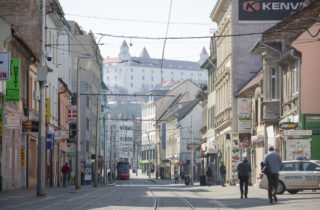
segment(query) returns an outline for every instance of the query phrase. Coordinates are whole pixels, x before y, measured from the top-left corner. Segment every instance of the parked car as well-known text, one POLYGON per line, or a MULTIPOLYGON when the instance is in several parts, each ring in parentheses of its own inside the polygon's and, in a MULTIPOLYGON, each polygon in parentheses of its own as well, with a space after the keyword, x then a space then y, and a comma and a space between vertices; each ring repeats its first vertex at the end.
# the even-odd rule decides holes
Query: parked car
MULTIPOLYGON (((287 191, 291 194, 296 194, 300 190, 320 190, 320 160, 293 160, 291 161, 283 161, 279 173, 279 182, 277 192, 279 195, 287 191)), ((259 187, 263 189, 268 189, 268 182, 267 177, 264 173, 260 173, 259 182, 259 187)))

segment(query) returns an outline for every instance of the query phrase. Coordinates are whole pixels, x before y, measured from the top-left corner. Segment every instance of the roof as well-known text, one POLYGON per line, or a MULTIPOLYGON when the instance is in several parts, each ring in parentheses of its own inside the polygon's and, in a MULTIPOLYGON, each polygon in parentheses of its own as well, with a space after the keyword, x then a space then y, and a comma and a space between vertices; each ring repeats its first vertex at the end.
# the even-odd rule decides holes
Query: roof
POLYGON ((185 105, 174 113, 176 116, 178 120, 180 120, 184 118, 187 114, 191 112, 193 108, 197 105, 200 100, 201 99, 197 98, 195 99, 189 103, 185 105))
POLYGON ((139 57, 147 58, 151 58, 150 57, 145 47, 144 47, 142 51, 141 52, 139 57))
POLYGON ((207 55, 209 54, 207 52, 204 46, 200 54, 207 55))
POLYGON ((284 37, 288 40, 294 40, 301 35, 302 31, 303 32, 314 24, 314 22, 318 21, 318 17, 320 12, 320 0, 316 0, 312 2, 307 6, 303 8, 299 11, 289 16, 280 22, 271 27, 262 34, 263 40, 270 39, 270 41, 273 41, 278 38, 284 37))
POLYGON ((127 42, 124 40, 123 41, 120 48, 128 48, 127 42))
MULTIPOLYGON (((162 68, 171 69, 191 70, 193 71, 196 70, 201 70, 198 62, 187 61, 175 60, 170 60, 164 59, 162 64, 162 68)), ((152 58, 144 57, 131 57, 130 60, 131 66, 140 66, 152 68, 160 68, 161 64, 161 59, 152 58)))
POLYGON ((254 77, 239 91, 237 95, 239 95, 249 89, 259 85, 259 83, 263 78, 263 72, 261 71, 258 75, 254 77))

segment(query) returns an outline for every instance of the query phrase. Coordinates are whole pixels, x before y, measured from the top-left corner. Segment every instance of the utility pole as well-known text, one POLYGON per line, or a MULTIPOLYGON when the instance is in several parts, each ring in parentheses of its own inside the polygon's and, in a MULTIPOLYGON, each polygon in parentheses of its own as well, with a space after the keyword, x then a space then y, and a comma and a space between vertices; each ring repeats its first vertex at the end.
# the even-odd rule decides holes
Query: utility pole
MULTIPOLYGON (((192 152, 191 159, 191 185, 193 185, 194 171, 194 167, 193 169, 194 165, 194 149, 192 149, 191 152, 192 152)), ((193 145, 194 135, 193 126, 192 119, 192 115, 191 118, 191 125, 192 139, 192 143, 193 145)))
POLYGON ((104 172, 103 181, 104 186, 106 183, 106 172, 107 174, 106 165, 106 135, 105 120, 105 116, 104 114, 103 121, 104 137, 104 151, 103 166, 104 172))
POLYGON ((99 147, 100 140, 99 142, 99 140, 100 134, 98 134, 99 128, 98 130, 99 124, 99 96, 97 96, 97 108, 96 106, 97 111, 96 126, 96 139, 95 156, 95 170, 94 172, 95 174, 94 187, 97 187, 98 181, 98 157, 99 151, 98 153, 99 147))
POLYGON ((40 88, 39 115, 39 126, 38 141, 38 145, 37 178, 37 196, 46 196, 45 175, 45 149, 46 144, 45 131, 45 83, 47 80, 47 69, 45 66, 45 18, 46 2, 45 0, 41 0, 40 5, 40 40, 41 46, 40 51, 40 66, 38 70, 38 80, 40 88))

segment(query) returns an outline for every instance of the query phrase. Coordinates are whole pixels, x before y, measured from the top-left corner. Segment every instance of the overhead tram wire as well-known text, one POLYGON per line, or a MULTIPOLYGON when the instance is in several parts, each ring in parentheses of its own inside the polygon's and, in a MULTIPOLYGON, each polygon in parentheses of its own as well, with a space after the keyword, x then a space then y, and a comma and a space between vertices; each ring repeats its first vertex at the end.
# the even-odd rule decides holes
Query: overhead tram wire
POLYGON ((161 84, 160 82, 161 88, 163 84, 161 83, 163 83, 162 78, 162 72, 164 57, 165 49, 168 33, 170 22, 171 15, 172 5, 172 0, 170 2, 170 5, 169 14, 168 18, 166 30, 166 35, 163 43, 162 54, 160 66, 160 74, 161 84))
POLYGON ((158 96, 165 97, 163 96, 170 97, 175 97, 175 95, 170 95, 156 94, 152 94, 148 95, 144 94, 124 94, 108 93, 99 93, 95 94, 91 93, 80 93, 80 95, 97 95, 112 96, 131 96, 135 97, 142 96, 146 97, 153 96, 158 96))

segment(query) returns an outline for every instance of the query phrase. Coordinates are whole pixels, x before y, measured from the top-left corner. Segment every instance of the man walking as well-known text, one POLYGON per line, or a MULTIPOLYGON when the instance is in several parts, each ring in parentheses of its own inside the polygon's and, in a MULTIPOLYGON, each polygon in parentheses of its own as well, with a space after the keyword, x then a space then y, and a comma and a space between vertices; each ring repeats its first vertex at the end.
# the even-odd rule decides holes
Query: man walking
POLYGON ((222 163, 221 161, 220 171, 221 179, 221 183, 224 188, 225 186, 225 180, 226 172, 226 168, 223 161, 222 163))
POLYGON ((206 174, 208 182, 208 186, 211 186, 212 176, 212 169, 210 165, 207 167, 206 174))
POLYGON ((66 187, 67 179, 68 181, 68 176, 70 172, 70 168, 68 162, 66 162, 66 164, 62 167, 63 179, 63 187, 66 187))
POLYGON ((249 198, 247 197, 248 193, 248 186, 249 174, 251 171, 251 167, 248 163, 247 157, 244 157, 243 162, 239 163, 237 169, 238 173, 238 177, 240 181, 240 185, 241 199, 243 199, 243 195, 246 197, 244 198, 249 198), (243 193, 243 185, 245 185, 245 190, 243 193))
POLYGON ((279 176, 279 171, 282 161, 280 155, 274 151, 274 147, 271 146, 269 149, 269 153, 265 156, 264 163, 264 164, 267 168, 267 173, 266 173, 268 181, 268 195, 270 203, 273 203, 273 199, 276 203, 277 201, 276 192, 278 184, 279 176))

